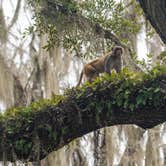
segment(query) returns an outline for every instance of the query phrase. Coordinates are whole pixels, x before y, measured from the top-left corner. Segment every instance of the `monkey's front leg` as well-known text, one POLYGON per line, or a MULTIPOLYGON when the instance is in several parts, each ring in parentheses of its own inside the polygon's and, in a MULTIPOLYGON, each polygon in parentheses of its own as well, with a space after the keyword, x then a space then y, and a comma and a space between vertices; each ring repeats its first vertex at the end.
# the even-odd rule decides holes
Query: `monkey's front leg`
POLYGON ((106 65, 105 70, 104 72, 108 74, 111 74, 110 65, 106 65))

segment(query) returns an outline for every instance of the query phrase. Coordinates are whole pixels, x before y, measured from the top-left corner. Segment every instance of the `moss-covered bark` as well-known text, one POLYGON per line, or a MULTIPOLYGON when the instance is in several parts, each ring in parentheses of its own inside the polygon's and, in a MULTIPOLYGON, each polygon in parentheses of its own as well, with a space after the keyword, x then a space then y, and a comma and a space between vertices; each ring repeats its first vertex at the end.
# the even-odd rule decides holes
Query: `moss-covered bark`
POLYGON ((166 1, 164 0, 139 0, 141 6, 145 13, 145 15, 160 36, 164 43, 166 43, 166 1))
POLYGON ((124 69, 119 76, 113 72, 111 77, 106 75, 99 78, 91 84, 87 84, 79 88, 75 88, 67 90, 64 96, 55 96, 50 100, 45 100, 34 103, 30 106, 25 108, 15 108, 8 110, 5 114, 0 116, 0 160, 25 160, 36 161, 42 159, 51 152, 60 148, 74 139, 92 131, 107 126, 122 124, 135 124, 143 128, 147 129, 166 121, 166 67, 155 69, 151 74, 131 73, 124 69))

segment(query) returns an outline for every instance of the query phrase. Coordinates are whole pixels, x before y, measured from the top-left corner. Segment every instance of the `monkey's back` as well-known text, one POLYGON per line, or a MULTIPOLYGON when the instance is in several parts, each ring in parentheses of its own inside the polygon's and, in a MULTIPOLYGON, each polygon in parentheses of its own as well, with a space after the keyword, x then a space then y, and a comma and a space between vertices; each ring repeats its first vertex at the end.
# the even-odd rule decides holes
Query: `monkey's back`
POLYGON ((93 66, 97 71, 97 72, 101 73, 104 72, 104 57, 101 57, 91 62, 91 66, 93 66))

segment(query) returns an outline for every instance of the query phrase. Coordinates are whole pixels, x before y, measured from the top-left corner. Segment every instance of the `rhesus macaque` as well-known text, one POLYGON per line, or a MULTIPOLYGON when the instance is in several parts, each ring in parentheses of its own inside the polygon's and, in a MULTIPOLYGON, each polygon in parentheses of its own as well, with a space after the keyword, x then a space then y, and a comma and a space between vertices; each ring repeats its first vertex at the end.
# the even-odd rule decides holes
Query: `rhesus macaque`
POLYGON ((111 70, 114 69, 115 69, 117 73, 119 73, 122 67, 122 61, 121 57, 123 53, 123 48, 120 46, 114 46, 111 51, 112 52, 107 53, 106 55, 102 56, 99 58, 89 63, 84 66, 78 83, 77 86, 79 86, 82 80, 82 77, 85 76, 86 80, 90 82, 94 80, 100 73, 104 73, 105 72, 109 74, 111 74, 111 70))

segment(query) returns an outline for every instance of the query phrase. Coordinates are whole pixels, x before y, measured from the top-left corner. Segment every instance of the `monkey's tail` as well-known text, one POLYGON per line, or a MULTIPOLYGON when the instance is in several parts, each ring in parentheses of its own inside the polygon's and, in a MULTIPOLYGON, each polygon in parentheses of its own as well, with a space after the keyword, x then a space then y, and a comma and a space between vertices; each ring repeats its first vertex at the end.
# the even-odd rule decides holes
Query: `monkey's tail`
POLYGON ((79 86, 82 80, 83 74, 83 70, 82 70, 78 84, 75 86, 78 87, 79 86))

